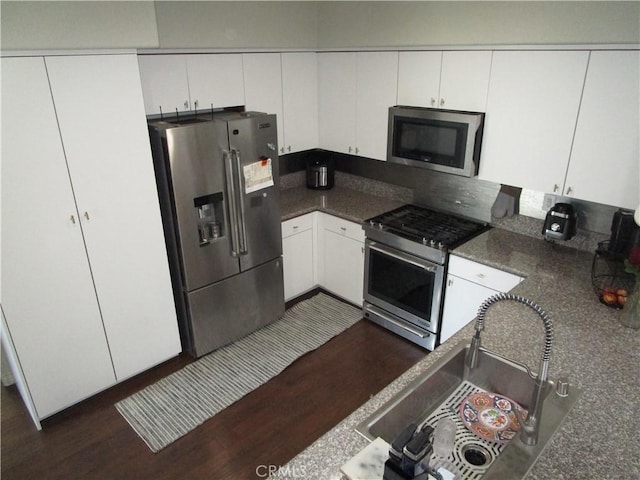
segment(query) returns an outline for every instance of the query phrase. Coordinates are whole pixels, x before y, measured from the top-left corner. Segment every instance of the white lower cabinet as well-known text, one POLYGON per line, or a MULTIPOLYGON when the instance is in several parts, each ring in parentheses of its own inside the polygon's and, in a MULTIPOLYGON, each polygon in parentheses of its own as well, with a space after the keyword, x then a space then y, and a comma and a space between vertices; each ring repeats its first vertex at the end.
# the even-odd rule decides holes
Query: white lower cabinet
POLYGON ((451 254, 449 261, 449 268, 447 278, 440 342, 444 342, 476 317, 479 306, 489 297, 497 293, 509 291, 522 281, 521 277, 456 256, 451 254))
POLYGON ((315 223, 316 213, 311 213, 282 222, 284 290, 286 302, 314 288, 317 284, 316 251, 317 253, 315 223))
POLYGON ((363 300, 364 262, 364 245, 365 235, 360 224, 325 214, 320 214, 318 223, 319 231, 319 257, 320 261, 319 270, 320 284, 327 290, 361 307, 363 300))
POLYGON ((2 165, 2 306, 8 330, 37 417, 41 419, 180 353, 180 344, 145 118, 136 55, 88 55, 77 56, 2 58, 2 165))
POLYGON ((360 224, 320 212, 315 212, 282 222, 285 295, 285 299, 289 300, 318 286, 360 307, 363 301, 364 257, 364 233, 360 224))

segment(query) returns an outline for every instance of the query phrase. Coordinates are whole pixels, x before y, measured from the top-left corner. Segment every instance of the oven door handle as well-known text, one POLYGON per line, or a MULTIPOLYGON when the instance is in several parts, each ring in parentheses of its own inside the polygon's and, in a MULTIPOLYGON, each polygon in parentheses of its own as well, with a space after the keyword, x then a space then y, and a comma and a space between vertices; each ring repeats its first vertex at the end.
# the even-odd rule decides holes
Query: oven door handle
POLYGON ((402 329, 412 334, 421 338, 425 338, 430 336, 430 333, 421 331, 411 326, 407 323, 399 319, 392 318, 384 313, 379 309, 372 305, 368 305, 366 308, 374 314, 380 317, 386 321, 393 324, 402 329))
POLYGON ((386 248, 378 246, 378 244, 374 242, 369 243, 369 248, 376 251, 394 258, 401 261, 406 262, 417 267, 430 272, 435 272, 437 267, 436 266, 426 265, 415 260, 411 257, 398 252, 392 251, 386 248))

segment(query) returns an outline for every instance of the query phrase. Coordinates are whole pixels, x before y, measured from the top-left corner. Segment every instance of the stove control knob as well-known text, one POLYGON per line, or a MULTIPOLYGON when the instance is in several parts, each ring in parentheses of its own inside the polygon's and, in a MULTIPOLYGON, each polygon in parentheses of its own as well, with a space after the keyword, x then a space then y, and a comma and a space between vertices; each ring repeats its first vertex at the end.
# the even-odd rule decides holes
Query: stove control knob
POLYGON ((378 228, 381 229, 383 229, 383 223, 381 222, 378 223, 378 228))
POLYGON ((435 247, 436 243, 434 239, 432 239, 429 241, 429 245, 432 247, 435 247))
POLYGON ((443 242, 438 242, 438 247, 440 250, 444 249, 445 246, 443 242))
POLYGON ((427 239, 423 237, 422 239, 422 243, 423 245, 427 245, 427 239))

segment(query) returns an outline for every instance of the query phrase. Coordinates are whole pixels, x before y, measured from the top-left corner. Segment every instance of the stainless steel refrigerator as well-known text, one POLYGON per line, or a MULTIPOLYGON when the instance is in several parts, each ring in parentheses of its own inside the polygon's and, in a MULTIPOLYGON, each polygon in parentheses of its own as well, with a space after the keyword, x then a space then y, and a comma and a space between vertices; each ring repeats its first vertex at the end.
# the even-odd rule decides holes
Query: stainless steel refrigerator
POLYGON ((251 112, 214 114, 209 118, 180 118, 172 120, 149 120, 149 128, 166 241, 183 346, 186 351, 197 357, 238 339, 277 319, 284 313, 284 295, 282 265, 281 219, 279 202, 276 116, 251 112))

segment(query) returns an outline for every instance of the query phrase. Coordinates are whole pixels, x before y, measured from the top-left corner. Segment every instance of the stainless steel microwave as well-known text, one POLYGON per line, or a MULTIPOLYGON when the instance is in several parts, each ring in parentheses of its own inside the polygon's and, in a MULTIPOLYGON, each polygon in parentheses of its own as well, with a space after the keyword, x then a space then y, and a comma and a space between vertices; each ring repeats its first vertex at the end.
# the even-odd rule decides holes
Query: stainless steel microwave
POLYGON ((477 175, 478 171, 485 113, 457 111, 405 106, 394 106, 389 109, 387 160, 391 162, 418 167, 469 177, 477 175))

